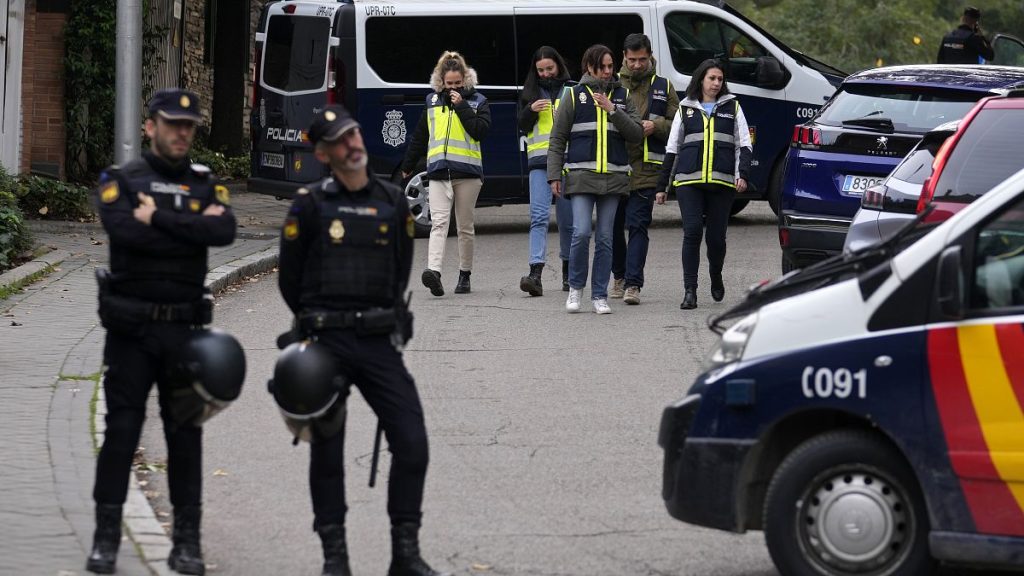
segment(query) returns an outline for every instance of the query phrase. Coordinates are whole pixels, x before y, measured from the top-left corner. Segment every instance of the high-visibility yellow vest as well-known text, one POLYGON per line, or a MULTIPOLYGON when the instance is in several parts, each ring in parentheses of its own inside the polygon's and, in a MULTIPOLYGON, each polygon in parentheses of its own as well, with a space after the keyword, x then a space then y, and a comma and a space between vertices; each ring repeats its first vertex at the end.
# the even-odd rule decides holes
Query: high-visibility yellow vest
MULTIPOLYGON (((440 94, 432 93, 426 97, 426 109, 429 137, 427 155, 427 173, 447 169, 482 176, 483 170, 481 144, 466 132, 458 116, 450 104, 446 104, 440 94)), ((465 99, 474 111, 487 100, 478 91, 465 99)))

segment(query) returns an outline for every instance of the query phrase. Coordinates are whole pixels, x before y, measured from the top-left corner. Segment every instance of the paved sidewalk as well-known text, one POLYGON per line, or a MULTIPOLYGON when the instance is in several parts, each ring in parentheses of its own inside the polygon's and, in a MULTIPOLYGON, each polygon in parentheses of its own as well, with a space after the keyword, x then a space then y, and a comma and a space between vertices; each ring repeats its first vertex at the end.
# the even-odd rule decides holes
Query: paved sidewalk
MULTIPOLYGON (((48 270, 49 274, 0 303, 0 456, 5 465, 0 478, 0 574, 69 575, 85 574, 84 563, 91 544, 93 525, 93 486, 96 448, 102 441, 102 401, 96 402, 104 332, 97 322, 94 270, 107 265, 107 237, 98 223, 30 222, 36 243, 55 249, 31 263, 0 275, 0 287, 48 270)), ((232 185, 233 205, 239 224, 238 237, 233 245, 211 250, 207 285, 216 292, 246 276, 270 270, 277 264, 277 231, 288 205, 271 197, 244 192, 244 186, 232 185)), ((126 508, 126 538, 122 543, 118 566, 119 575, 167 574, 165 561, 170 543, 137 484, 133 480, 126 508)))

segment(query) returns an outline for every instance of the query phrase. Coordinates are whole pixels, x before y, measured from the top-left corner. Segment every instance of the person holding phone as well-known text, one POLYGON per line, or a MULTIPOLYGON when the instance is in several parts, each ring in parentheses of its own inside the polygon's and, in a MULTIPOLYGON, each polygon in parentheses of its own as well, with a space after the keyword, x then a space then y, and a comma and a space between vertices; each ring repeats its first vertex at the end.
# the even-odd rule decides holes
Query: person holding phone
POLYGON ((434 296, 444 296, 441 273, 452 207, 457 217, 459 276, 454 292, 458 294, 469 293, 475 241, 474 215, 476 203, 482 185, 483 165, 481 142, 488 135, 491 119, 487 98, 476 90, 477 74, 458 52, 446 51, 441 56, 431 76, 432 92, 426 96, 425 108, 412 137, 401 170, 404 179, 410 178, 422 158, 426 155, 426 171, 429 182, 429 202, 432 227, 428 247, 428 263, 420 279, 434 296))
POLYGON ((981 63, 985 60, 992 61, 995 57, 994 49, 983 34, 979 24, 981 13, 978 8, 969 6, 965 8, 958 27, 943 37, 936 63, 943 64, 976 64, 981 63))

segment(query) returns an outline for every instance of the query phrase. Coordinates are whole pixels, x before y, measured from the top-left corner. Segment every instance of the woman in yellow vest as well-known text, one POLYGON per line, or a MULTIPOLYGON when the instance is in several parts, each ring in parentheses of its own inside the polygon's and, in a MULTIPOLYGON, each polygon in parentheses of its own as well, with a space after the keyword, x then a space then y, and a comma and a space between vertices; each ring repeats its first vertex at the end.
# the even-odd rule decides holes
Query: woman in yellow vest
POLYGON ((592 218, 596 208, 597 221, 593 265, 591 298, 594 311, 600 315, 613 312, 607 302, 607 291, 612 262, 612 228, 620 196, 629 194, 630 164, 626 142, 642 142, 644 135, 639 115, 626 90, 614 77, 614 62, 611 50, 604 45, 593 45, 583 54, 581 69, 585 71, 578 85, 565 90, 556 114, 549 142, 547 165, 547 180, 555 196, 561 196, 564 170, 564 192, 571 200, 573 211, 573 232, 570 250, 570 288, 565 310, 571 313, 580 312, 582 291, 587 281, 592 218))
MULTIPOLYGON (((528 159, 530 199, 529 274, 521 278, 520 289, 532 296, 543 295, 542 274, 546 260, 547 237, 552 197, 546 174, 548 143, 555 111, 564 86, 571 83, 564 58, 551 46, 542 46, 533 54, 532 63, 525 79, 520 101, 519 128, 526 137, 526 150, 528 159)), ((567 198, 561 197, 556 200, 556 216, 560 240, 559 254, 562 261, 562 277, 563 291, 569 291, 568 266, 572 229, 572 206, 567 198)))
POLYGON ((680 309, 697 308, 696 294, 701 242, 705 227, 712 299, 718 302, 724 298, 723 268, 726 251, 726 231, 735 194, 746 190, 752 155, 752 141, 744 115, 738 101, 729 91, 721 64, 710 59, 703 62, 694 72, 671 128, 663 169, 657 188, 656 203, 665 204, 669 180, 675 188, 683 225, 682 265, 684 294, 680 309))
POLYGON ((432 92, 426 96, 424 111, 413 134, 401 169, 404 178, 408 178, 420 160, 426 154, 426 171, 429 184, 429 205, 432 226, 428 246, 428 263, 420 279, 435 297, 444 295, 441 274, 446 239, 453 205, 456 213, 460 273, 454 292, 458 294, 469 293, 474 249, 474 215, 476 203, 482 184, 483 169, 481 142, 489 131, 491 120, 487 99, 474 89, 478 82, 476 71, 468 67, 460 53, 448 51, 442 54, 431 76, 432 92))

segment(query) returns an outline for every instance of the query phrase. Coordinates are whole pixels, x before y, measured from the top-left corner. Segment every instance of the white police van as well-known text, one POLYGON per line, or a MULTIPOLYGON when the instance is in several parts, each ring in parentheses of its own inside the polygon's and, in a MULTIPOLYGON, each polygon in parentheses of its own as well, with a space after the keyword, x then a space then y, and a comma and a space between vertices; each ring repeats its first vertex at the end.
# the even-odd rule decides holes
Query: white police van
MULTIPOLYGON (((736 202, 739 209, 751 199, 764 197, 780 174, 793 125, 810 117, 830 96, 846 74, 787 47, 723 2, 681 0, 515 0, 469 1, 289 0, 268 3, 263 9, 256 34, 251 126, 252 144, 250 190, 283 197, 326 173, 315 159, 305 133, 315 113, 328 103, 343 103, 359 118, 375 172, 400 180, 399 165, 422 110, 429 77, 439 55, 448 48, 461 52, 479 75, 479 90, 489 99, 493 126, 483 145, 485 183, 478 202, 482 205, 528 202, 527 169, 516 121, 518 93, 535 49, 551 44, 565 57, 573 78, 579 78, 581 54, 592 44, 603 43, 619 55, 626 35, 644 31, 652 40, 660 74, 667 76, 679 92, 685 90, 693 70, 708 57, 722 59, 731 90, 739 96, 755 141, 750 191, 736 202)), ((416 175, 405 186, 420 231, 429 227, 429 209, 423 181, 416 175)))
POLYGON ((1024 556, 1024 169, 927 234, 916 222, 891 240, 790 273, 751 292, 726 318, 741 318, 725 332, 687 396, 664 409, 658 441, 665 450, 663 496, 670 515, 685 522, 731 531, 764 530, 769 551, 781 574, 856 576, 932 575, 937 563, 1021 569, 1024 556))

